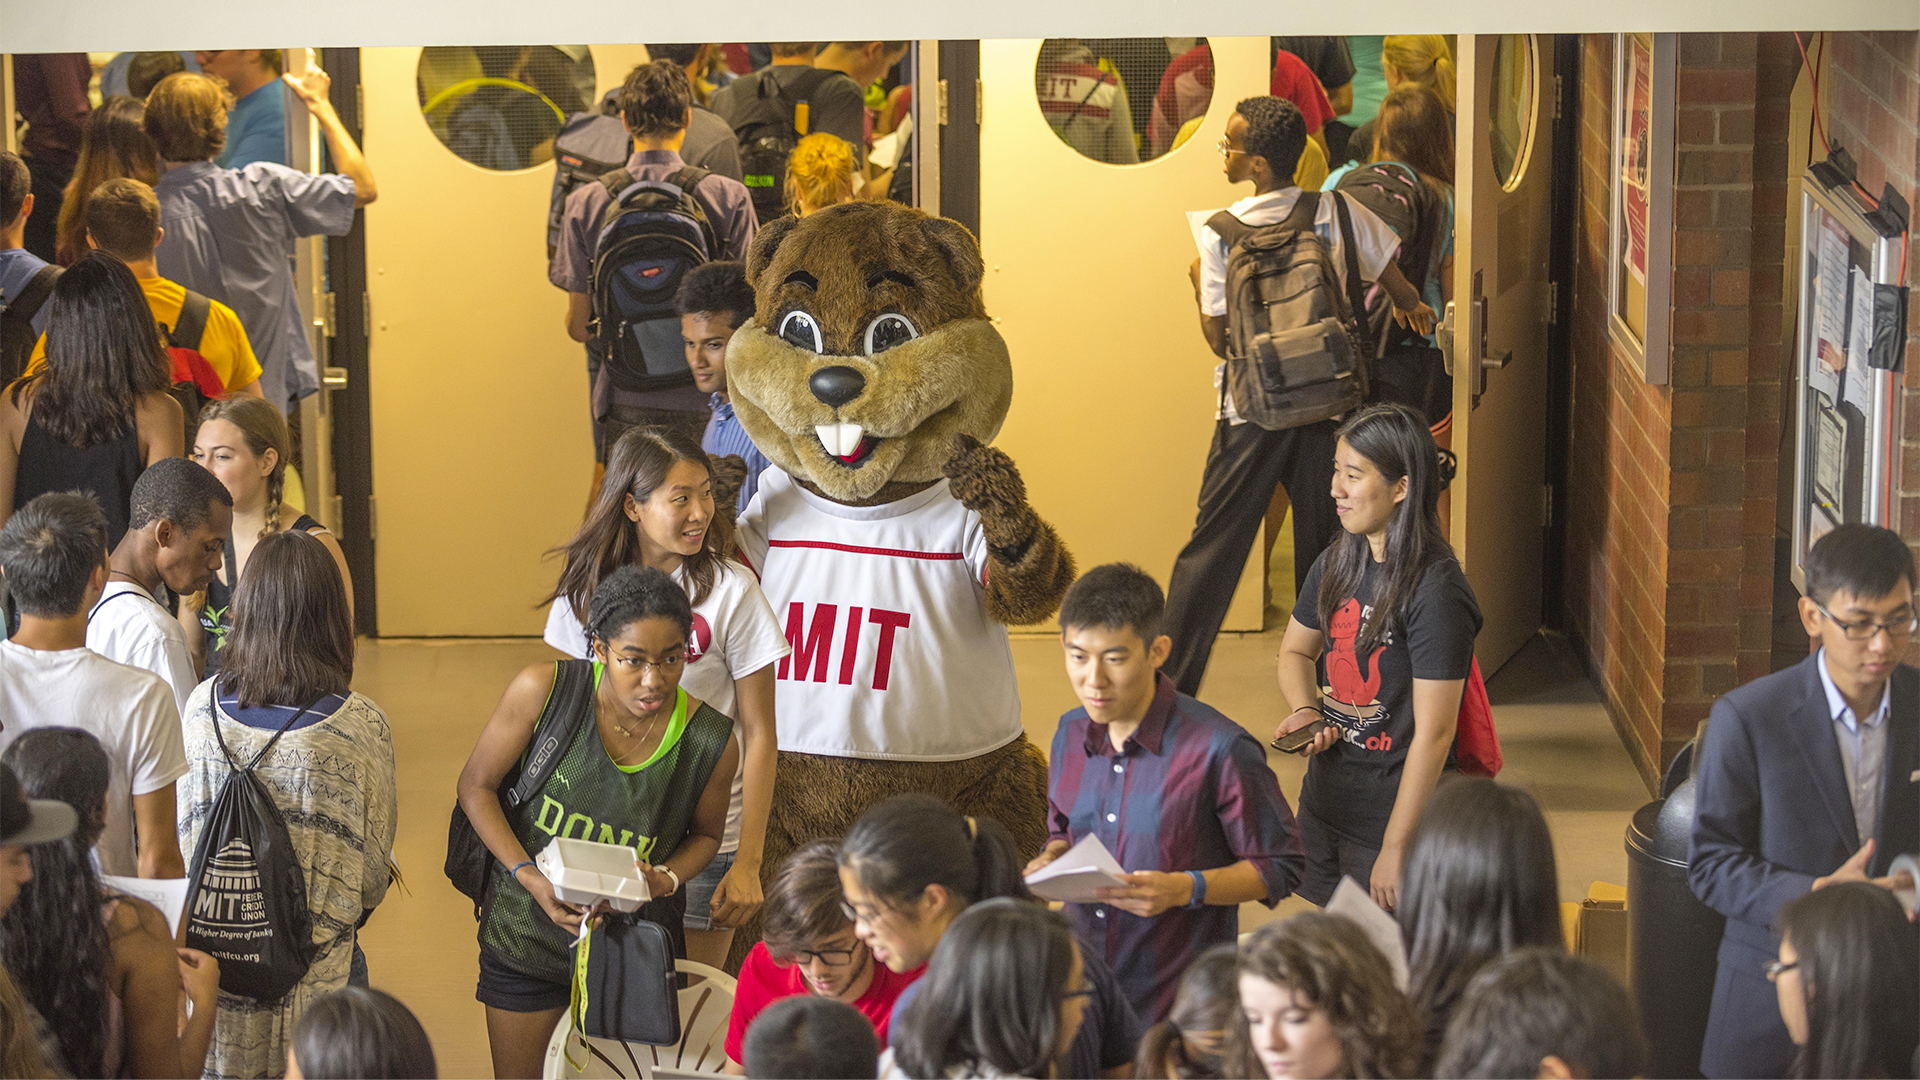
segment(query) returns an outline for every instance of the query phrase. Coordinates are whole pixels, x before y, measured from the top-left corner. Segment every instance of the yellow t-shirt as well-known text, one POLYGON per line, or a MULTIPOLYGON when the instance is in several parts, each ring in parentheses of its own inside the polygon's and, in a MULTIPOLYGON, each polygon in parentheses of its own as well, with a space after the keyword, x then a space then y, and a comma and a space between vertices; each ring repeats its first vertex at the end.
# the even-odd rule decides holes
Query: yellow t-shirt
MULTIPOLYGON (((229 391, 244 387, 260 379, 261 370, 243 326, 231 308, 217 301, 212 301, 199 351, 229 391)), ((156 322, 170 329, 179 320, 185 297, 185 287, 164 278, 139 278, 140 285, 156 322)), ((36 344, 27 369, 28 375, 37 372, 45 365, 46 339, 44 333, 36 344)))

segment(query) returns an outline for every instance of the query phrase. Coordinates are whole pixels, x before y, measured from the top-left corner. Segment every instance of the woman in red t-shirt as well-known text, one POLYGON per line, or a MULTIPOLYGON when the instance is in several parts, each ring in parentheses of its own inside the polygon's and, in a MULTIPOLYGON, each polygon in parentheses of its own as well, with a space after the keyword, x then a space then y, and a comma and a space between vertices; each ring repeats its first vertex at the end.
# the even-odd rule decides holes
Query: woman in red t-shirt
POLYGON ((852 921, 844 914, 835 841, 819 841, 797 850, 784 862, 766 895, 763 910, 763 941, 752 948, 740 969, 726 1042, 726 1073, 742 1076, 746 1032, 756 1016, 778 999, 807 994, 829 998, 854 1006, 874 1025, 879 1046, 886 1046, 888 1023, 897 997, 925 971, 923 966, 900 975, 874 960, 868 948, 856 938, 852 921))

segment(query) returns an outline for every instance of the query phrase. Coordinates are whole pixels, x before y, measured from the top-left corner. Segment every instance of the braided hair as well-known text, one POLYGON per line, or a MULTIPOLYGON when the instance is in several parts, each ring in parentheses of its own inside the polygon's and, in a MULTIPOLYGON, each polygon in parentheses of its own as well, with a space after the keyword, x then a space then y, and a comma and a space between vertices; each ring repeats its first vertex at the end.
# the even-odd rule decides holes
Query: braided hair
POLYGON ((657 617, 671 619, 680 630, 683 639, 690 639, 692 632, 692 608, 686 592, 665 572, 653 567, 626 565, 613 571, 594 589, 584 627, 589 641, 609 646, 613 638, 628 627, 644 619, 657 617))
POLYGON ((214 420, 224 420, 239 429, 251 453, 262 457, 270 448, 276 452, 276 463, 266 479, 267 495, 263 524, 258 534, 262 538, 279 530, 286 470, 290 455, 290 436, 286 422, 279 409, 264 399, 247 396, 235 396, 211 402, 200 411, 198 424, 202 426, 214 420))

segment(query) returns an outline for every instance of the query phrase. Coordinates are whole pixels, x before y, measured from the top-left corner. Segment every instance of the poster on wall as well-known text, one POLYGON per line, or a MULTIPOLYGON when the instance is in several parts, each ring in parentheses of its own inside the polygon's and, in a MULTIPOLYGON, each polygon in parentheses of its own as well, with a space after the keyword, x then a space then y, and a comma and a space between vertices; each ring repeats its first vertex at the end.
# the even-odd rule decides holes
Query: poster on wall
POLYGON ((1627 83, 1629 96, 1623 118, 1621 165, 1622 213, 1627 231, 1627 266, 1632 277, 1643 286, 1646 282, 1649 227, 1649 189, 1651 134, 1652 62, 1650 42, 1644 34, 1628 35, 1630 50, 1627 83))

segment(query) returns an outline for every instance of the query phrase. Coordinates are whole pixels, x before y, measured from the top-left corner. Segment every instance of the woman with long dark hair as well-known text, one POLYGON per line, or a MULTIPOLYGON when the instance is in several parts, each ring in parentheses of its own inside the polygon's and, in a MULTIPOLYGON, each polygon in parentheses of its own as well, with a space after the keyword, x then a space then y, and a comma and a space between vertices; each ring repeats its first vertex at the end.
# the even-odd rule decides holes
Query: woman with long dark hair
POLYGON ((761 857, 777 762, 774 695, 775 663, 791 651, 754 574, 727 556, 734 548, 731 511, 716 514, 711 461, 695 439, 675 427, 649 426, 627 429, 610 450, 604 482, 578 533, 564 546, 561 577, 551 597, 544 641, 575 659, 592 655, 583 626, 592 594, 601 581, 622 566, 649 566, 667 573, 688 593, 695 621, 682 682, 688 692, 735 721, 741 757, 733 779, 727 829, 720 851, 698 878, 687 882, 685 923, 689 958, 716 967, 724 966, 734 929, 754 917, 762 904, 761 857))
POLYGON ((1167 1017, 1149 1029, 1138 1048, 1133 1073, 1136 1080, 1218 1080, 1227 1076, 1227 1055, 1230 1045, 1246 1036, 1238 985, 1239 953, 1236 944, 1222 944, 1206 951, 1186 969, 1167 1017))
POLYGON ((1343 875, 1368 884, 1375 902, 1392 911, 1398 900, 1402 861, 1410 834, 1441 773, 1452 767, 1455 728, 1481 617, 1474 595, 1439 525, 1436 508, 1440 485, 1437 449, 1424 418, 1402 405, 1374 405, 1354 414, 1337 432, 1332 496, 1343 530, 1313 565, 1302 585, 1279 655, 1279 687, 1293 711, 1279 724, 1280 735, 1325 722, 1303 751, 1311 756, 1297 814, 1308 870, 1296 893, 1325 905, 1343 875))
POLYGON ((34 874, 0 922, 0 959, 49 1026, 65 1066, 76 1076, 199 1077, 213 1028, 219 966, 212 958, 195 950, 177 949, 165 918, 149 904, 106 888, 95 873, 89 853, 104 824, 111 763, 95 736, 75 728, 50 727, 27 731, 10 745, 1 760, 17 774, 22 789, 30 798, 57 799, 74 807, 81 826, 67 838, 29 848, 34 874), (184 1027, 179 1024, 177 1007, 183 979, 195 1009, 184 1027))
POLYGON ((681 585, 656 567, 620 566, 594 588, 585 623, 592 646, 591 670, 583 659, 535 664, 521 670, 504 693, 458 780, 459 804, 496 861, 490 866, 479 930, 480 952, 476 997, 484 1004, 495 1077, 538 1077, 548 1039, 571 999, 575 944, 586 908, 560 900, 534 857, 558 835, 633 846, 652 899, 636 914, 664 928, 680 954, 686 886, 698 877, 718 852, 739 754, 732 722, 681 684, 694 636, 694 612, 681 585), (573 733, 535 797, 510 809, 501 798, 501 782, 525 756, 551 700, 555 723, 566 723, 573 733), (553 691, 572 684, 590 687, 577 695, 553 691))
POLYGON ((103 252, 89 252, 64 272, 54 286, 46 338, 46 367, 13 383, 0 398, 0 525, 35 496, 51 491, 84 490, 92 492, 109 519, 109 548, 118 544, 129 524, 131 487, 142 471, 155 461, 184 454, 184 418, 180 407, 169 394, 171 363, 137 279, 123 262, 103 252))
POLYGON ((1304 912, 1256 929, 1240 950, 1239 989, 1243 1015, 1228 1046, 1225 1076, 1300 1080, 1374 1080, 1421 1076, 1421 1043, 1416 1013, 1394 983, 1390 965, 1353 920, 1320 912, 1304 912))
POLYGON ((159 180, 159 162, 154 145, 144 128, 145 102, 139 98, 113 95, 91 112, 84 128, 77 163, 63 194, 56 225, 57 263, 70 266, 88 251, 86 212, 92 193, 102 184, 112 179, 131 178, 150 186, 159 180))
MULTIPOLYGON (((956 919, 973 904, 1001 897, 1039 905, 1021 878, 1025 862, 1007 829, 991 817, 965 817, 937 797, 913 792, 885 800, 861 815, 842 842, 839 861, 841 889, 857 938, 870 949, 874 960, 903 975, 927 963, 956 919)), ((1082 954, 1090 993, 1084 1022, 1065 1053, 1061 1076, 1090 1077, 1130 1065, 1142 1034, 1141 1024, 1111 971, 1097 953, 1082 954)), ((926 983, 925 977, 902 991, 894 1006, 898 1017, 926 983)), ((898 1027, 889 1027, 888 1044, 899 1047, 898 1027)))
POLYGON ((304 977, 281 1001, 266 1002, 222 992, 209 1071, 226 1076, 272 1076, 284 1067, 292 1026, 309 1002, 348 983, 357 930, 387 893, 397 818, 395 769, 390 724, 379 706, 350 688, 356 648, 344 585, 329 549, 314 537, 291 529, 261 538, 235 593, 233 627, 219 675, 200 684, 189 698, 183 720, 189 771, 178 781, 180 845, 193 867, 213 805, 235 765, 259 759, 254 772, 285 817, 294 855, 302 869, 316 953, 304 977))
POLYGON ((1801 1078, 1883 1078, 1912 1076, 1916 1040, 1920 1038, 1920 1008, 1916 1004, 1916 986, 1920 986, 1913 929, 1891 891, 1870 882, 1844 882, 1820 887, 1782 908, 1779 921, 1782 936, 1777 959, 1765 972, 1775 984, 1782 1018, 1798 1051, 1790 1076, 1801 1078))
POLYGON ((1565 949, 1555 856, 1550 831, 1536 801, 1524 790, 1482 778, 1454 778, 1440 785, 1412 830, 1400 879, 1400 904, 1396 913, 1408 948, 1409 995, 1425 1021, 1429 1054, 1437 1054, 1453 1011, 1470 981, 1487 962, 1513 949, 1531 946, 1565 949))
POLYGON ((1008 1077, 1049 1078, 1060 1074, 1055 1066, 1079 1032, 1092 990, 1086 978, 1082 953, 1065 918, 1043 906, 1002 897, 974 905, 954 920, 929 960, 925 992, 898 1010, 894 1026, 900 1035, 881 1063, 881 1077, 1008 1077))

